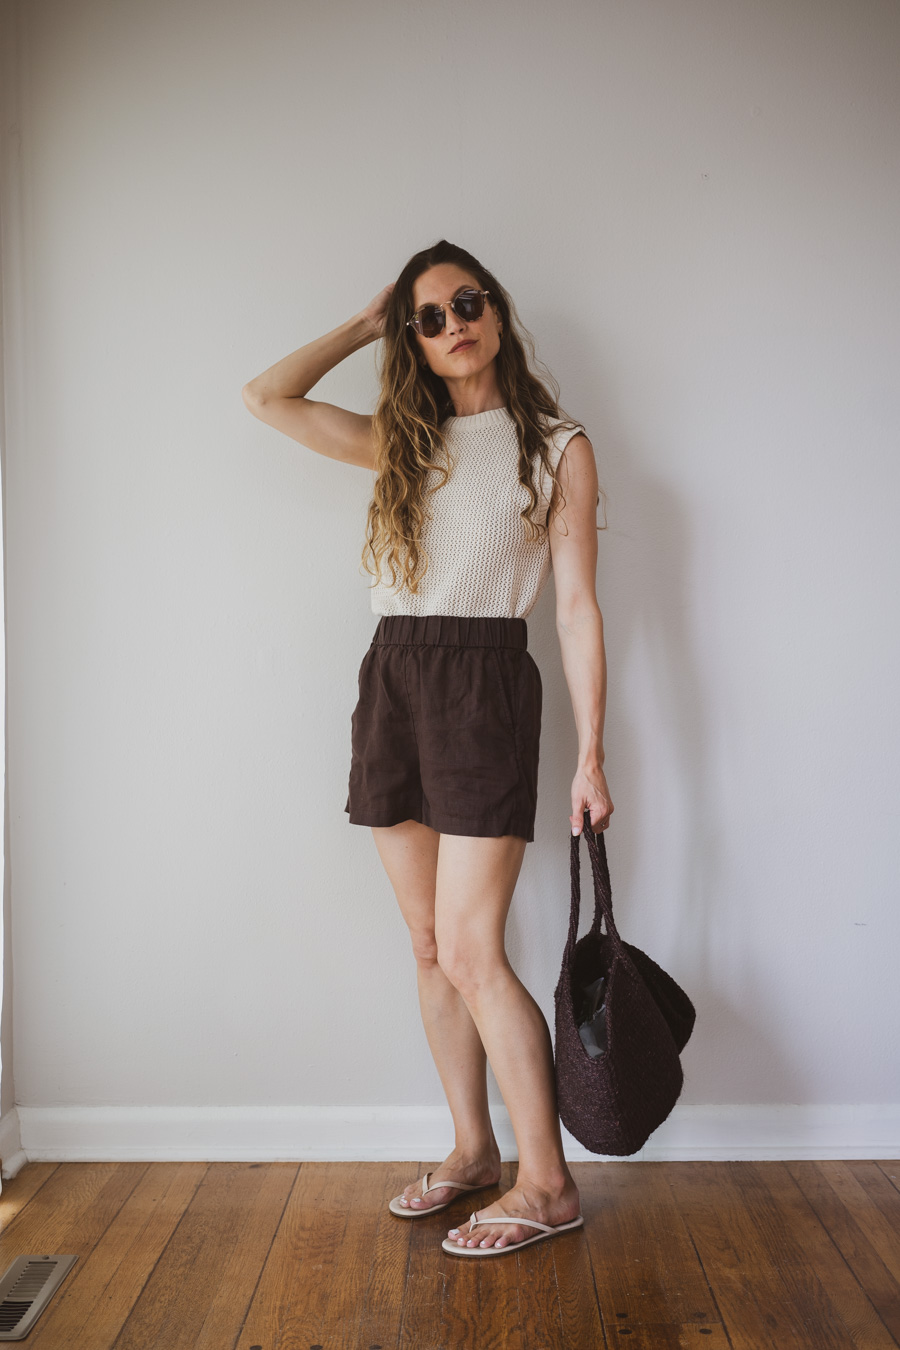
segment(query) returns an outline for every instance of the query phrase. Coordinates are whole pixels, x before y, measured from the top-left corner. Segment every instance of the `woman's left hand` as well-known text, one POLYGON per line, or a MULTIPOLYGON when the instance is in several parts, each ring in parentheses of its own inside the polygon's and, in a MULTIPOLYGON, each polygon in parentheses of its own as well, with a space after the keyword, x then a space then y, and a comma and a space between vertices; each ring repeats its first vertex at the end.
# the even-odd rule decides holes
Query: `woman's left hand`
POLYGON ((590 826, 595 832, 607 829, 614 808, 610 795, 603 768, 596 764, 592 769, 588 770, 579 768, 573 780, 571 794, 573 812, 570 818, 573 836, 581 834, 584 823, 584 811, 590 810, 590 826))

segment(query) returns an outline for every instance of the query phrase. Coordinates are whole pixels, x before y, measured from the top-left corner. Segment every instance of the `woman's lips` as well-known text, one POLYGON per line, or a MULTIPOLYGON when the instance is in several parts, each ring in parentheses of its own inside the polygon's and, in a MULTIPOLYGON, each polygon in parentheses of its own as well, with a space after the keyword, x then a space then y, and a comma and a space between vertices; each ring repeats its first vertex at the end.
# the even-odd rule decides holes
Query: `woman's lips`
POLYGON ((475 345, 473 341, 467 341, 458 345, 451 350, 451 354, 463 350, 468 347, 475 345))

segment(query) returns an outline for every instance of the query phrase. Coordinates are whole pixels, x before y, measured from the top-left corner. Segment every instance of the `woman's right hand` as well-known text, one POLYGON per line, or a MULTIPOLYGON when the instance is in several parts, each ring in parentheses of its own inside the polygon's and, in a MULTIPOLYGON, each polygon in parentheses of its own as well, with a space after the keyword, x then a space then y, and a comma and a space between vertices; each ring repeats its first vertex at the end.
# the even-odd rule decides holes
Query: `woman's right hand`
POLYGON ((361 316, 372 329, 373 337, 377 339, 383 336, 385 314, 395 282, 390 282, 378 294, 361 312, 361 316))

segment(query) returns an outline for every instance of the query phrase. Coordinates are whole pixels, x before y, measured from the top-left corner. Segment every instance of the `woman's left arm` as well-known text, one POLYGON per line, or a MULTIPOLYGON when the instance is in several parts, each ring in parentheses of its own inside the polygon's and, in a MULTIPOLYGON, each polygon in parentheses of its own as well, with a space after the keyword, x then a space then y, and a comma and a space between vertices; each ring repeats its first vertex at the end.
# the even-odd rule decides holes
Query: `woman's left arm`
POLYGON ((573 835, 582 832, 584 811, 590 810, 591 829, 606 829, 614 809, 604 771, 603 731, 605 718, 607 677, 602 614, 596 596, 598 478, 592 445, 585 435, 578 433, 570 439, 560 460, 549 512, 549 536, 556 595, 556 622, 564 670, 571 696, 578 737, 578 763, 571 790, 572 813, 570 820, 573 835), (559 510, 560 487, 566 502, 559 510))

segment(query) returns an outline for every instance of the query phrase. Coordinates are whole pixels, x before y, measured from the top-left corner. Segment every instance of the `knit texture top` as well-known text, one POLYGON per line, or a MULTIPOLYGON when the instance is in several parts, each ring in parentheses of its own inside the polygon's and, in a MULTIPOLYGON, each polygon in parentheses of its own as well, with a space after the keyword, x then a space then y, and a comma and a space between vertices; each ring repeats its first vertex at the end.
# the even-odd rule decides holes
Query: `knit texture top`
MULTIPOLYGON (((520 512, 528 506, 528 495, 518 478, 519 445, 515 420, 506 407, 471 415, 446 418, 442 428, 449 457, 450 478, 441 487, 441 471, 431 468, 426 478, 425 512, 419 549, 429 561, 426 573, 420 572, 416 596, 403 585, 398 569, 396 588, 392 587, 390 570, 384 557, 381 561, 382 576, 370 589, 372 612, 382 615, 443 615, 477 617, 526 617, 536 605, 552 566, 548 534, 531 540, 520 512)), ((538 459, 533 466, 533 482, 540 501, 533 518, 545 524, 554 483, 538 459)), ((585 429, 580 425, 573 429, 554 427, 547 435, 548 457, 554 471, 570 438, 585 429)))

